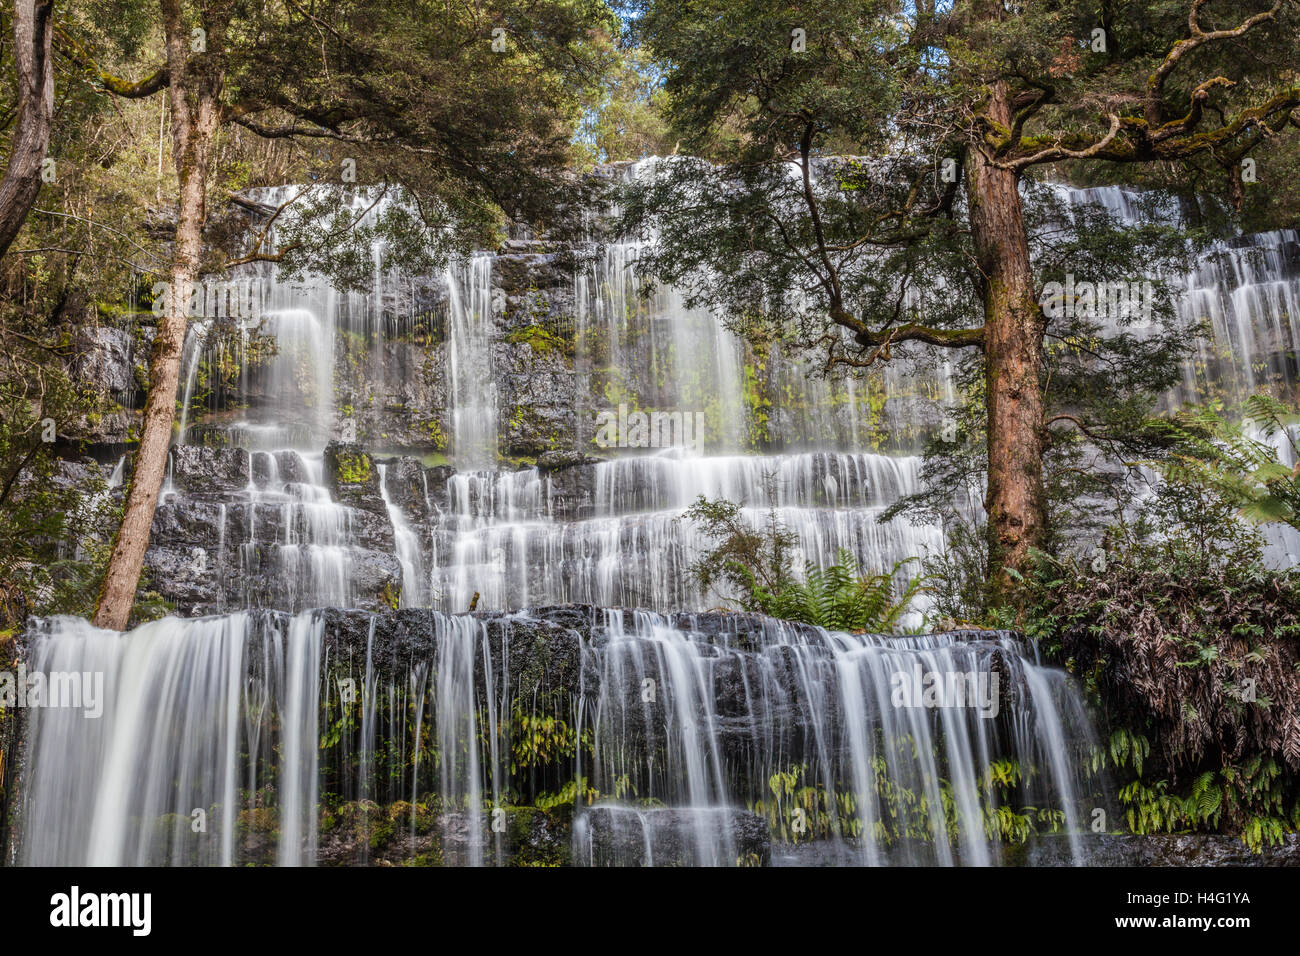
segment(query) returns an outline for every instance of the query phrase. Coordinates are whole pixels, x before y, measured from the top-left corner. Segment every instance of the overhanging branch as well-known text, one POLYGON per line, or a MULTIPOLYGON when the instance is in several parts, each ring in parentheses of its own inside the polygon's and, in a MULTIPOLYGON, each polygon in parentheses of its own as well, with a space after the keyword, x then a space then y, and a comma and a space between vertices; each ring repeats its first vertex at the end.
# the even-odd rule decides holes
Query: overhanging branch
POLYGON ((1207 43, 1240 37, 1256 26, 1274 19, 1281 8, 1283 0, 1277 0, 1269 10, 1249 17, 1234 29, 1205 31, 1200 23, 1200 13, 1207 0, 1193 0, 1188 17, 1188 27, 1190 36, 1175 43, 1161 63, 1148 79, 1145 115, 1148 128, 1154 129, 1160 126, 1163 120, 1162 100, 1165 82, 1185 56, 1192 51, 1207 43))
POLYGON ((146 98, 170 85, 167 67, 161 67, 148 77, 139 81, 131 81, 120 78, 101 68, 80 43, 60 27, 55 26, 55 48, 75 65, 93 75, 98 85, 108 92, 120 97, 133 99, 146 98))

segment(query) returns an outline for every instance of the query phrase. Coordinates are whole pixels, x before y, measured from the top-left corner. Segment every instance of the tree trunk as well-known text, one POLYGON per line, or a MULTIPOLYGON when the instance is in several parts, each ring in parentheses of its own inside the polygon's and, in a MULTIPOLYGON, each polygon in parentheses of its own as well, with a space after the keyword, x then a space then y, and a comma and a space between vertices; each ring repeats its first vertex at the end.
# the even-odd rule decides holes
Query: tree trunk
MULTIPOLYGON (((176 0, 166 0, 162 3, 167 33, 169 79, 168 96, 171 107, 174 161, 178 178, 179 192, 168 309, 159 324, 150 364, 150 385, 143 416, 141 437, 123 518, 112 553, 94 620, 95 625, 120 631, 127 626, 150 537, 153 518, 165 474, 176 406, 181 358, 188 321, 190 293, 199 274, 209 154, 220 120, 220 94, 224 74, 215 58, 188 56, 189 35, 184 29, 176 0)), ((210 30, 209 42, 215 44, 221 39, 210 30)))
POLYGON ((36 199, 41 183, 41 173, 49 142, 54 99, 53 60, 51 54, 53 0, 16 0, 14 15, 14 55, 18 84, 18 109, 8 164, 0 184, 0 256, 6 252, 24 223, 36 199))
MULTIPOLYGON (((1026 229, 1016 172, 996 167, 982 144, 972 149, 968 169, 972 239, 982 276, 986 324, 984 340, 988 423, 988 470, 986 500, 992 582, 995 592, 1005 592, 1012 583, 1007 569, 1023 570, 1030 548, 1040 544, 1045 525, 1045 494, 1043 480, 1043 456, 1045 449, 1043 377, 1045 319, 1036 297, 1026 229)), ((995 91, 988 110, 992 119, 1008 128, 1012 120, 1003 90, 995 91)))

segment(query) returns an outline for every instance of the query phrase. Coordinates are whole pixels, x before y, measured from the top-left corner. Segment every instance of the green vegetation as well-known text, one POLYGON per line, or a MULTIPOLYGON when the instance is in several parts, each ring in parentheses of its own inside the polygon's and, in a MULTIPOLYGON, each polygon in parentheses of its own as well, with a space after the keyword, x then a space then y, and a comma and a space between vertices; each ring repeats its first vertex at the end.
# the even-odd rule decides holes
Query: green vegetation
POLYGON ((341 484, 364 484, 369 482, 372 476, 372 465, 370 456, 365 452, 342 451, 334 456, 336 480, 341 484))
MULTIPOLYGON (((684 513, 710 544, 688 573, 699 591, 733 608, 843 631, 895 633, 924 597, 929 625, 1017 628, 1084 685, 1104 742, 1087 760, 1099 795, 1110 777, 1129 832, 1231 832, 1259 850, 1300 825, 1300 571, 1265 562, 1260 526, 1300 527, 1300 441, 1293 316, 1271 315, 1270 355, 1251 355, 1249 399, 1221 368, 1240 358, 1227 344, 1209 350, 1207 316, 1187 313, 1176 278, 1217 241, 1298 222, 1300 4, 1293 0, 951 0, 824 0, 813 10, 775 0, 484 0, 468 5, 402 0, 230 3, 70 0, 54 13, 57 76, 47 174, 0 266, 0 665, 31 615, 95 612, 127 490, 138 496, 132 554, 146 550, 175 407, 170 378, 185 351, 187 316, 154 314, 157 281, 216 277, 255 263, 286 280, 321 271, 343 293, 371 287, 378 243, 394 276, 436 276, 453 257, 526 235, 546 252, 545 287, 504 281, 508 351, 529 372, 573 375, 579 408, 698 409, 715 444, 737 423, 741 448, 903 448, 924 441, 923 488, 880 515, 942 524, 945 549, 888 567, 864 568, 845 550, 827 568, 803 559, 775 507, 702 498, 684 513), (564 269, 589 269, 588 244, 604 234, 650 237, 637 266, 695 307, 710 307, 741 340, 734 409, 687 338, 654 322, 643 295, 580 329, 564 269), (1046 288, 1065 282, 1151 283, 1141 316, 1045 308, 1046 288), (1121 222, 1099 205, 1065 205, 1059 184, 1140 186, 1121 222), (248 191, 297 183, 305 187, 272 217, 248 191), (670 156, 634 183, 595 165, 670 156), (953 372, 951 398, 910 381, 942 365, 953 372), (783 359, 797 354, 816 365, 816 388, 783 359), (123 453, 128 463, 126 484, 110 490, 107 474, 123 453)), ((446 305, 427 289, 392 285, 365 317, 368 331, 338 334, 331 397, 297 364, 297 391, 357 426, 359 444, 331 445, 326 466, 338 500, 370 505, 378 470, 364 442, 419 446, 425 467, 448 466, 447 350, 434 331, 446 305), (378 365, 402 365, 403 390, 376 383, 378 365)), ((598 797, 650 804, 624 778, 602 795, 585 772, 596 746, 544 662, 502 714, 503 724, 472 742, 505 755, 516 789, 503 795, 512 846, 598 797)), ((469 800, 406 802, 407 784, 427 784, 449 758, 411 699, 387 697, 394 733, 419 746, 375 755, 371 800, 331 789, 322 830, 340 840, 339 859, 407 847, 406 862, 455 860, 433 823, 469 800)), ((223 441, 209 412, 238 413, 248 377, 277 353, 271 338, 215 320, 195 364, 187 419, 197 443, 223 441)), ((795 765, 766 781, 770 795, 752 805, 783 839, 857 831, 853 798, 807 785, 808 768, 795 765), (789 829, 795 808, 808 815, 809 831, 789 829)), ((1011 845, 1062 827, 1058 808, 1019 806, 1014 791, 1038 769, 999 764, 983 783, 985 832, 1011 845)), ((522 392, 501 389, 502 440, 517 465, 566 459, 568 436, 522 392)), ((950 782, 939 779, 940 806, 902 786, 879 764, 873 797, 922 824, 873 835, 890 844, 955 826, 950 782)), ((0 43, 0 154, 9 165, 22 143, 18 57, 0 43)), ((357 774, 358 710, 331 713, 321 747, 333 779, 357 774)), ((273 793, 245 795, 239 835, 264 851, 279 827, 273 793)), ((114 627, 169 610, 127 566, 114 627)), ((365 598, 396 609, 403 596, 389 579, 365 598)), ((14 36, 14 12, 4 5, 0 36, 14 36)), ((538 851, 528 862, 559 863, 564 854, 538 851)), ((586 487, 563 506, 581 513, 586 487)), ((913 742, 876 741, 903 754, 913 742)))
POLYGON ((513 330, 506 335, 505 340, 513 344, 526 344, 539 354, 555 353, 572 356, 574 343, 541 324, 532 323, 513 330))
POLYGON ((774 508, 768 512, 765 524, 755 529, 746 519, 740 506, 727 500, 711 501, 702 496, 681 517, 696 523, 714 543, 692 566, 691 574, 702 592, 722 591, 724 598, 740 609, 833 629, 886 634, 895 630, 916 596, 926 587, 923 577, 900 578, 900 572, 912 560, 900 561, 887 572, 862 574, 852 553, 842 550, 835 564, 820 570, 811 560, 804 563, 802 578, 794 573, 792 565, 798 539, 781 524, 774 508))
POLYGON ((1103 548, 1083 557, 1038 555, 1033 571, 1022 582, 1025 601, 1021 609, 965 607, 964 617, 989 624, 1018 626, 1079 678, 1088 693, 1105 743, 1092 757, 1093 770, 1109 774, 1118 789, 1126 827, 1135 833, 1226 832, 1237 834, 1254 850, 1300 828, 1300 732, 1283 716, 1300 710, 1300 572, 1266 567, 1257 534, 1237 518, 1236 502, 1208 487, 1174 478, 1161 485, 1133 520, 1109 527, 1103 548))
POLYGON ((1169 479, 1210 490, 1229 503, 1237 505, 1241 516, 1255 523, 1282 522, 1300 531, 1300 448, 1296 444, 1295 429, 1300 423, 1300 416, 1270 394, 1258 394, 1247 399, 1241 414, 1230 420, 1212 406, 1189 407, 1159 424, 1176 444, 1173 454, 1152 463, 1169 479), (1282 462, 1275 440, 1280 441, 1294 463, 1289 465, 1282 462))
POLYGON ((889 572, 862 575, 851 552, 841 549, 836 563, 821 571, 810 561, 805 564, 803 580, 794 580, 775 593, 769 592, 753 581, 752 592, 758 610, 773 617, 804 622, 831 629, 857 632, 888 633, 895 631, 914 598, 924 589, 924 579, 920 577, 907 578, 900 593, 896 593, 896 582, 902 569, 917 559, 898 561, 889 572))

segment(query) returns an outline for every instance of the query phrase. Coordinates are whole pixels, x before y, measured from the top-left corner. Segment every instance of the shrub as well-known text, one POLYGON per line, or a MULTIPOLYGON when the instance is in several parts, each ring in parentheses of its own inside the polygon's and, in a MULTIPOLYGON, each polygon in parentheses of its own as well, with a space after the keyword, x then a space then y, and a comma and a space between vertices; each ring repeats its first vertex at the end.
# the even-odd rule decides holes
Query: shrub
POLYGON ((1257 534, 1235 517, 1235 504, 1200 486, 1174 481, 1163 484, 1137 522, 1112 528, 1104 551, 1087 559, 1038 557, 1036 572, 1023 583, 1027 598, 1021 618, 1025 631, 1083 681, 1096 708, 1105 746, 1094 757, 1094 767, 1114 774, 1129 827, 1135 831, 1222 830, 1239 834, 1256 849, 1300 824, 1300 572, 1265 567, 1257 534))
POLYGON ((745 520, 738 504, 723 500, 711 501, 702 496, 682 517, 698 522, 707 536, 717 542, 692 566, 691 573, 702 590, 725 588, 724 597, 742 609, 837 630, 884 633, 897 629, 904 614, 925 586, 925 578, 916 575, 898 583, 901 569, 915 559, 900 560, 889 571, 863 573, 851 552, 841 548, 833 565, 821 570, 812 562, 806 562, 801 580, 794 574, 792 566, 797 537, 781 524, 774 509, 769 509, 766 522, 756 529, 745 520))

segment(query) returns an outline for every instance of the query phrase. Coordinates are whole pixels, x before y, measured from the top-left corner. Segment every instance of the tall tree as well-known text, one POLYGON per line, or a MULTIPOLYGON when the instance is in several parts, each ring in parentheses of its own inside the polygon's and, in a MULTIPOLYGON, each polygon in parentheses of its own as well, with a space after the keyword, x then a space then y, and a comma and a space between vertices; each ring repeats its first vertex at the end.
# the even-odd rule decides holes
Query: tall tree
POLYGON ((50 137, 54 102, 53 58, 51 49, 53 0, 14 0, 14 59, 17 76, 17 97, 14 135, 11 140, 10 153, 3 177, 0 181, 0 256, 7 251, 35 202, 41 185, 43 168, 50 137))
POLYGON ((157 327, 150 364, 150 386, 143 414, 140 443, 134 459, 134 469, 123 518, 113 548, 94 621, 98 626, 121 630, 127 623, 142 569, 158 497, 164 478, 175 412, 180 363, 187 329, 190 294, 199 273, 211 151, 221 119, 223 94, 227 71, 226 41, 235 4, 231 2, 206 3, 200 26, 191 27, 179 0, 161 0, 166 67, 138 85, 113 91, 119 95, 143 96, 165 86, 171 117, 172 154, 178 183, 176 226, 170 270, 171 293, 167 308, 157 327))
POLYGON ((1300 94, 1290 67, 1298 50, 1295 0, 1122 2, 959 0, 952 2, 829 2, 810 7, 758 0, 650 0, 640 23, 646 42, 666 68, 674 119, 692 147, 721 164, 675 163, 628 202, 630 228, 658 227, 664 242, 647 263, 663 276, 694 283, 695 296, 743 315, 768 314, 798 328, 805 343, 826 346, 828 366, 870 367, 903 351, 908 344, 982 350, 987 418, 986 508, 990 567, 999 586, 1007 588, 1047 529, 1042 459, 1052 440, 1050 426, 1075 427, 1068 416, 1049 416, 1045 400, 1047 328, 1024 203, 1024 179, 1036 166, 1189 165, 1210 157, 1229 196, 1241 196, 1240 163, 1265 142, 1296 125, 1300 94), (975 320, 953 300, 968 290, 980 307, 975 320), (834 152, 859 158, 830 163, 834 152))
MULTIPOLYGON (((164 62, 141 81, 125 80, 102 68, 86 44, 69 30, 61 36, 64 52, 110 95, 139 99, 165 91, 171 122, 171 152, 177 180, 177 204, 168 301, 154 340, 149 390, 125 513, 111 556, 95 623, 119 630, 127 625, 163 480, 176 408, 180 362, 188 320, 190 293, 203 268, 213 149, 220 134, 235 127, 259 137, 335 146, 330 159, 358 176, 335 173, 330 189, 300 192, 339 215, 337 198, 350 182, 397 187, 405 193, 407 214, 388 219, 397 253, 429 254, 493 233, 504 215, 535 219, 561 199, 579 88, 596 75, 584 44, 595 25, 608 26, 608 10, 600 0, 533 0, 527 3, 329 2, 305 6, 293 0, 250 4, 234 0, 159 0, 159 29, 163 38, 164 62)), ((349 229, 319 228, 303 215, 297 234, 286 220, 278 248, 270 248, 266 229, 235 262, 272 261, 293 269, 347 265, 354 257, 331 258, 331 242, 348 241, 349 229)))

